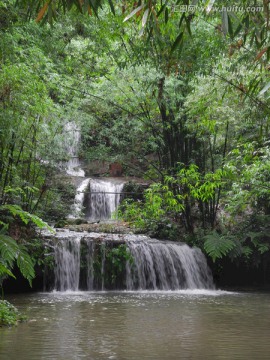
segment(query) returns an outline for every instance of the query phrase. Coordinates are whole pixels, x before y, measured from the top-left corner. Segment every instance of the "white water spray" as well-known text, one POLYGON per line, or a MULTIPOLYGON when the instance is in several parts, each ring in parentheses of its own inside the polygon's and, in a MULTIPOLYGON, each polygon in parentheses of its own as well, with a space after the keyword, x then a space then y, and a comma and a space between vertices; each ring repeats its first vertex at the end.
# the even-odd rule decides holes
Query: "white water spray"
POLYGON ((80 243, 81 239, 79 235, 74 237, 70 236, 61 240, 60 240, 55 249, 55 261, 56 265, 55 270, 55 288, 60 291, 65 291, 69 290, 76 291, 79 289, 80 267, 80 243))
POLYGON ((90 220, 106 220, 111 219, 117 208, 119 204, 122 190, 125 182, 113 179, 90 179, 90 193, 88 197, 86 213, 86 218, 90 220))
POLYGON ((85 176, 85 172, 81 169, 81 165, 80 161, 78 157, 80 140, 81 140, 81 134, 80 127, 74 122, 70 122, 65 125, 65 132, 66 136, 65 141, 65 147, 68 155, 70 159, 68 161, 66 165, 66 171, 68 175, 76 176, 79 177, 83 177, 85 176))
POLYGON ((161 290, 166 291, 170 290, 193 289, 213 289, 214 287, 212 276, 207 264, 205 257, 199 249, 190 247, 185 244, 160 241, 139 235, 126 235, 119 241, 118 235, 101 234, 92 233, 88 234, 84 233, 75 233, 71 236, 68 231, 65 239, 62 233, 61 240, 55 247, 55 260, 56 264, 55 275, 55 289, 59 291, 72 290, 78 290, 81 277, 86 278, 84 288, 86 290, 106 290, 106 284, 111 289, 111 283, 108 283, 108 276, 109 272, 106 254, 112 249, 111 245, 118 246, 117 241, 119 244, 125 244, 131 255, 132 261, 126 261, 124 274, 122 274, 120 288, 131 291, 138 290, 161 290), (84 258, 86 262, 82 269, 80 263, 82 254, 80 254, 81 244, 82 240, 84 243, 84 258))

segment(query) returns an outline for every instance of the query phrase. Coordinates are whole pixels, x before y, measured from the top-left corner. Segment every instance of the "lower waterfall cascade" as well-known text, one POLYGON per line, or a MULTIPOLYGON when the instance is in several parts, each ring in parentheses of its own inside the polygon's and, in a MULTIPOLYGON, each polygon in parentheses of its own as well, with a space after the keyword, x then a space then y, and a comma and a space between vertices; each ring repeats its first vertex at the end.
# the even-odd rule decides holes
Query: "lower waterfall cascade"
POLYGON ((207 265, 206 259, 200 249, 190 247, 186 244, 152 239, 144 235, 115 234, 75 232, 68 231, 58 232, 54 244, 54 253, 55 267, 53 284, 47 284, 47 288, 53 289, 57 291, 75 291, 82 290, 86 291, 99 290, 170 290, 193 289, 213 289, 214 285, 211 272, 207 265))

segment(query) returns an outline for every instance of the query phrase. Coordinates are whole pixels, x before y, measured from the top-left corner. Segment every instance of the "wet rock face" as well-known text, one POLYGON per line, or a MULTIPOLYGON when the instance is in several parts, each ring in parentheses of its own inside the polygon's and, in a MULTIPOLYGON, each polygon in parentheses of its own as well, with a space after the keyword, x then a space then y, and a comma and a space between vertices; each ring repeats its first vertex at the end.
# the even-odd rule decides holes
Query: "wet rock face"
POLYGON ((123 169, 121 165, 122 164, 117 163, 113 163, 111 164, 110 164, 109 168, 110 176, 115 177, 119 177, 123 175, 123 169))

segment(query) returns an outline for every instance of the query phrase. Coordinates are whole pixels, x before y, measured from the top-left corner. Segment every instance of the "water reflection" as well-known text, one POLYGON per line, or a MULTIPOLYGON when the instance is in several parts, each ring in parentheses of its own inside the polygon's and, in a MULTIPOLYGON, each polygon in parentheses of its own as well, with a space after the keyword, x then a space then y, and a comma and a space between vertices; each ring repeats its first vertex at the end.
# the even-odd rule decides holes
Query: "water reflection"
POLYGON ((20 360, 39 359, 91 359, 98 360, 109 359, 128 360, 148 359, 163 360, 186 359, 269 359, 270 349, 270 309, 269 294, 242 294, 199 290, 201 291, 153 292, 145 292, 99 293, 91 292, 35 294, 16 297, 9 299, 32 318, 29 322, 10 329, 4 328, 0 329, 0 359, 20 360))

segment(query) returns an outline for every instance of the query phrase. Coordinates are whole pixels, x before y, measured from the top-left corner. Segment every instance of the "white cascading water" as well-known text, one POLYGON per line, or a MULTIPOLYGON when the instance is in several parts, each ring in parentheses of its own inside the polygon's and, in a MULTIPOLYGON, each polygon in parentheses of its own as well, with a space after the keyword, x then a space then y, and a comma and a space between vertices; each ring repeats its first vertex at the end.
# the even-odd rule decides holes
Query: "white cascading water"
POLYGON ((75 218, 84 217, 88 220, 95 221, 106 220, 110 220, 115 213, 117 209, 120 202, 121 193, 124 185, 124 182, 119 179, 103 179, 85 178, 79 185, 77 188, 75 197, 74 204, 71 210, 71 214, 67 217, 71 218, 75 218))
POLYGON ((66 134, 64 147, 65 146, 67 153, 70 159, 68 161, 66 165, 66 171, 68 175, 83 177, 85 176, 85 172, 80 168, 81 164, 79 158, 78 159, 79 146, 81 138, 81 134, 80 127, 74 122, 68 122, 65 126, 65 134, 66 134))
POLYGON ((86 259, 87 259, 87 288, 89 291, 94 290, 94 261, 95 243, 94 241, 88 241, 88 251, 86 259))
POLYGON ((126 243, 134 260, 134 265, 126 264, 127 275, 126 282, 127 286, 127 290, 141 289, 164 290, 213 288, 213 281, 205 257, 200 250, 196 248, 192 248, 185 244, 174 243, 148 239, 143 241, 133 241, 126 243))
POLYGON ((90 192, 86 206, 86 218, 90 220, 107 220, 112 218, 112 216, 116 211, 120 201, 120 197, 124 184, 125 183, 118 180, 112 179, 93 179, 93 177, 90 181, 90 192))
MULTIPOLYGON (((120 201, 120 197, 124 184, 125 183, 115 179, 101 179, 87 178, 80 182, 77 188, 73 206, 71 212, 68 216, 70 218, 78 218, 83 216, 84 204, 86 209, 86 218, 95 221, 111 219, 114 212, 116 211, 120 201)), ((78 177, 85 177, 85 173, 81 166, 81 164, 78 156, 80 140, 81 140, 81 134, 80 127, 74 122, 70 122, 65 125, 65 134, 66 134, 64 146, 70 158, 66 165, 66 174, 78 177)))
POLYGON ((79 236, 70 237, 64 238, 58 242, 57 246, 55 246, 55 264, 56 262, 55 271, 55 289, 61 291, 65 291, 69 290, 76 291, 79 289, 80 267, 80 249, 81 237, 79 236))
MULTIPOLYGON (((110 241, 113 241, 114 245, 125 244, 133 260, 132 262, 126 261, 124 279, 122 279, 121 288, 128 290, 168 290, 191 289, 214 289, 212 276, 204 256, 200 250, 180 243, 164 242, 156 240, 140 235, 127 235, 87 233, 78 233, 70 231, 57 234, 57 242, 54 246, 55 262, 55 281, 54 288, 58 291, 79 291, 81 276, 83 276, 84 287, 88 290, 105 290, 107 281, 106 252, 111 250, 110 241), (81 265, 81 259, 83 251, 85 263, 81 265), (85 249, 81 251, 81 244, 83 240, 85 249)), ((111 219, 119 204, 124 182, 118 179, 102 179, 84 178, 78 186, 71 217, 75 218, 80 217, 84 211, 86 219, 95 221, 111 219)), ((79 127, 71 121, 65 128, 67 133, 66 146, 70 159, 68 163, 66 172, 70 175, 78 177, 84 177, 85 173, 80 167, 80 162, 78 156, 80 137, 79 127)))
POLYGON ((68 218, 79 218, 84 216, 83 212, 84 208, 83 206, 85 195, 85 191, 87 191, 89 186, 90 180, 90 178, 87 178, 83 180, 77 188, 73 206, 71 210, 71 214, 68 215, 68 218))
POLYGON ((55 275, 55 289, 59 291, 72 290, 78 290, 80 279, 80 243, 82 240, 88 245, 84 249, 87 253, 85 258, 87 263, 86 268, 86 289, 89 290, 105 290, 106 288, 104 281, 106 273, 106 259, 105 255, 106 249, 110 250, 109 245, 111 241, 120 243, 125 243, 133 259, 132 263, 126 261, 125 279, 123 280, 122 289, 129 290, 169 290, 192 289, 214 289, 212 275, 207 265, 206 259, 202 252, 196 248, 192 248, 185 244, 169 242, 163 242, 140 235, 125 235, 119 240, 119 235, 99 233, 75 233, 71 236, 68 231, 55 246, 55 260, 56 264, 55 275), (94 273, 94 262, 97 260, 100 264, 100 274, 94 273), (95 251, 102 243, 102 250, 98 258, 95 258, 95 251), (98 289, 94 285, 98 283, 97 279, 102 279, 98 289))

